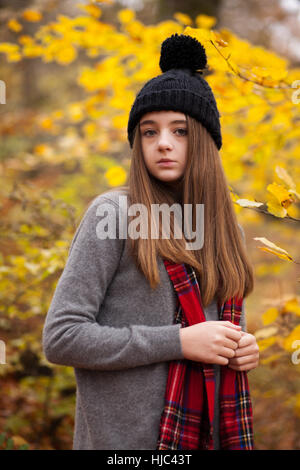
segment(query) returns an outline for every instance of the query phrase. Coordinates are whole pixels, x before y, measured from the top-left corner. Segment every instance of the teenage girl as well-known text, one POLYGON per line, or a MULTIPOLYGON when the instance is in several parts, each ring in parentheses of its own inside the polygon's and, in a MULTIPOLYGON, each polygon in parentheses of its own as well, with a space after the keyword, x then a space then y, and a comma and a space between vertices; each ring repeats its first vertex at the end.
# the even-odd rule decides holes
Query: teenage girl
POLYGON ((128 134, 132 157, 128 186, 99 195, 89 205, 73 238, 65 268, 58 282, 47 316, 43 333, 44 352, 49 362, 74 367, 77 384, 74 449, 185 449, 253 449, 252 410, 246 372, 258 366, 259 354, 255 336, 246 332, 244 299, 253 289, 253 270, 247 255, 243 230, 237 221, 219 153, 222 143, 219 116, 215 98, 202 73, 206 66, 206 55, 203 46, 194 38, 175 34, 162 43, 160 61, 162 74, 147 82, 138 94, 129 115, 128 134), (203 233, 203 242, 200 249, 188 244, 186 236, 174 236, 175 217, 171 218, 170 237, 163 237, 161 225, 155 238, 147 230, 151 224, 154 204, 171 206, 175 204, 184 212, 184 205, 204 205, 204 214, 200 226, 194 208, 192 223, 198 237, 203 233), (149 236, 128 236, 137 232, 137 226, 149 236), (142 205, 143 211, 134 214, 134 204, 142 205))

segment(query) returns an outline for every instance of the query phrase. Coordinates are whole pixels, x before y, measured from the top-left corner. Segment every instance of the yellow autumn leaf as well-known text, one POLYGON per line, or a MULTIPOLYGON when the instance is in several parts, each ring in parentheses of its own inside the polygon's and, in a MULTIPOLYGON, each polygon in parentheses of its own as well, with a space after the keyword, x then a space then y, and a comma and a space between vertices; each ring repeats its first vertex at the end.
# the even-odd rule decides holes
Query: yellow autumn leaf
POLYGON ((41 120, 40 123, 41 128, 46 129, 44 130, 49 130, 53 129, 53 120, 49 118, 45 118, 41 120))
POLYGON ((26 21, 33 22, 37 22, 41 20, 42 19, 42 15, 39 11, 35 10, 28 9, 22 12, 22 16, 26 21))
POLYGON ((270 74, 269 69, 265 67, 261 67, 255 66, 251 68, 251 72, 254 73, 252 74, 258 77, 268 77, 270 74))
POLYGON ((79 103, 73 103, 68 106, 68 115, 70 116, 71 120, 75 122, 80 121, 83 119, 83 112, 82 105, 79 103))
POLYGON ((39 144, 35 146, 33 150, 36 155, 42 156, 49 157, 53 155, 53 150, 49 145, 45 144, 39 144))
POLYGON ((21 60, 22 59, 22 55, 18 53, 11 53, 13 54, 9 54, 7 57, 8 62, 17 62, 21 60))
POLYGON ((115 128, 120 129, 124 129, 126 126, 128 121, 128 117, 127 114, 122 114, 124 115, 119 115, 115 116, 112 118, 112 122, 115 128))
POLYGON ((8 28, 13 31, 18 32, 22 30, 23 28, 23 27, 17 20, 13 18, 14 19, 10 19, 7 23, 8 28))
POLYGON ((293 345, 294 342, 300 340, 300 325, 297 325, 292 331, 285 339, 284 337, 283 345, 284 349, 290 352, 291 352, 295 351, 295 347, 293 345))
POLYGON ((266 338, 259 340, 257 340, 257 343, 259 347, 260 352, 261 352, 270 347, 276 343, 277 339, 276 337, 268 337, 270 338, 266 338))
POLYGON ((57 111, 53 111, 51 114, 51 117, 54 119, 62 119, 64 116, 64 114, 62 110, 55 110, 57 111))
POLYGON ((130 22, 134 20, 135 18, 135 12, 129 9, 123 9, 119 11, 117 16, 120 22, 125 24, 130 22))
POLYGON ((19 47, 17 44, 14 44, 6 42, 2 42, 1 44, 0 42, 0 52, 6 53, 7 54, 11 54, 18 53, 20 48, 19 47))
POLYGON ((274 196, 269 196, 266 204, 267 206, 268 212, 277 217, 282 218, 286 217, 287 213, 287 211, 278 201, 274 196))
POLYGON ((283 186, 276 183, 272 183, 267 186, 267 190, 278 200, 278 202, 282 204, 285 200, 286 201, 290 200, 290 194, 288 190, 283 186))
POLYGON ((195 21, 198 28, 211 29, 216 23, 216 18, 214 17, 202 14, 201 14, 196 17, 195 21))
POLYGON ((58 50, 55 56, 56 61, 62 65, 67 65, 74 61, 75 60, 77 56, 77 52, 75 48, 71 45, 68 45, 58 50))
POLYGON ((279 81, 283 80, 288 77, 288 72, 287 70, 282 68, 278 68, 270 67, 269 69, 271 76, 274 80, 279 81))
POLYGON ((259 247, 261 250, 269 253, 273 254, 281 259, 287 260, 289 261, 293 261, 292 257, 291 256, 279 253, 269 248, 263 247, 259 247))
POLYGON ((29 445, 29 444, 23 437, 18 435, 13 435, 15 436, 11 436, 13 437, 11 438, 13 442, 15 447, 19 447, 25 445, 29 445))
POLYGON ((15 257, 11 257, 11 260, 14 265, 19 267, 24 266, 25 262, 26 262, 26 258, 23 256, 13 256, 15 257))
POLYGON ((29 57, 32 58, 41 56, 41 55, 43 52, 43 48, 42 46, 41 46, 33 43, 25 45, 25 46, 23 50, 23 54, 25 57, 29 57))
POLYGON ((85 124, 84 123, 83 130, 86 137, 91 137, 95 135, 96 134, 97 128, 96 124, 92 122, 89 122, 85 124))
POLYGON ((255 336, 257 340, 262 339, 268 338, 274 335, 278 332, 278 327, 276 326, 272 326, 264 328, 258 330, 255 332, 255 336))
POLYGON ((228 47, 228 42, 225 41, 220 33, 216 31, 213 31, 211 32, 213 37, 214 42, 218 44, 218 46, 223 47, 228 47))
POLYGON ((298 316, 300 316, 300 306, 298 301, 297 298, 294 298, 286 302, 282 310, 282 312, 283 314, 288 313, 292 313, 298 316))
POLYGON ((203 28, 195 29, 197 28, 192 28, 188 26, 184 29, 183 34, 188 35, 195 38, 201 43, 206 43, 206 46, 214 37, 211 31, 207 30, 203 28))
POLYGON ((34 40, 31 36, 27 35, 22 35, 18 37, 18 40, 20 44, 24 45, 28 44, 32 44, 34 40))
POLYGON ((95 18, 100 18, 102 14, 102 10, 97 6, 95 5, 87 5, 77 4, 77 7, 85 11, 91 16, 95 18))
POLYGON ((296 186, 292 178, 287 171, 287 170, 282 167, 278 165, 275 168, 275 170, 279 178, 286 183, 289 188, 291 188, 295 189, 296 187, 296 186))
POLYGON ((300 200, 300 195, 296 190, 290 189, 289 188, 289 192, 291 195, 295 195, 298 200, 300 200))
POLYGON ((264 237, 254 237, 253 239, 261 242, 270 248, 278 251, 288 256, 289 256, 288 252, 285 250, 281 248, 266 238, 264 237))
POLYGON ((290 205, 294 202, 295 202, 293 197, 290 194, 290 197, 281 202, 281 204, 284 208, 289 209, 290 205))
POLYGON ((115 167, 111 167, 105 174, 105 178, 106 177, 110 186, 118 186, 124 184, 126 180, 127 175, 125 169, 119 166, 113 166, 115 167))
POLYGON ((242 207, 258 207, 264 204, 262 203, 251 200, 245 199, 239 199, 235 201, 238 204, 242 207))
POLYGON ((178 12, 176 12, 173 16, 176 20, 184 25, 191 25, 192 23, 192 21, 190 17, 186 14, 178 12))
POLYGON ((265 79, 268 79, 268 84, 270 83, 275 84, 279 81, 282 80, 287 77, 288 73, 285 69, 279 69, 272 67, 263 67, 255 66, 251 68, 251 72, 256 76, 264 79, 264 83, 266 83, 265 79))
POLYGON ((247 119, 249 123, 257 123, 262 121, 265 117, 268 111, 268 109, 266 103, 261 103, 260 105, 254 106, 248 109, 247 115, 247 119))
POLYGON ((28 271, 34 275, 38 275, 37 274, 41 267, 40 264, 35 263, 25 262, 24 265, 27 269, 28 271))
POLYGON ((269 324, 274 322, 278 316, 278 314, 279 314, 277 309, 273 307, 272 307, 267 310, 267 311, 263 313, 262 318, 263 324, 265 325, 269 325, 269 324))

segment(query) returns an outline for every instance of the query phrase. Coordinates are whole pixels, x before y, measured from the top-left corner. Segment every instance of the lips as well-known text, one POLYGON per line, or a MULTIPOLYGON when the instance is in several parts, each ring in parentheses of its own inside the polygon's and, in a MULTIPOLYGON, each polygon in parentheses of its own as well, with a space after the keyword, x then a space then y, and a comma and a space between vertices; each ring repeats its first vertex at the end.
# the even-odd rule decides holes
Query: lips
POLYGON ((162 159, 158 161, 158 163, 169 162, 175 162, 173 160, 169 159, 162 159))

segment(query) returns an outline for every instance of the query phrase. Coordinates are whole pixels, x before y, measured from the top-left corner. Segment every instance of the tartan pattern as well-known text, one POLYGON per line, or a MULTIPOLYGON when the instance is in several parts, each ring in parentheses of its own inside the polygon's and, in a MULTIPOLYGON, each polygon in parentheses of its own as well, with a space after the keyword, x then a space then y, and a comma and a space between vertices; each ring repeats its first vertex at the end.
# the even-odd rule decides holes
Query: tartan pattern
MULTIPOLYGON (((213 364, 208 364, 185 360, 170 361, 166 387, 164 408, 161 417, 159 435, 157 442, 157 450, 188 450, 213 449, 213 430, 215 386, 215 378, 213 364)), ((247 372, 237 372, 225 366, 221 366, 220 390, 219 394, 220 406, 220 443, 221 449, 234 450, 244 449, 249 450, 253 449, 253 426, 252 409, 247 376, 247 372)), ((199 286, 194 269, 190 266, 183 264, 177 264, 164 260, 165 267, 177 293, 177 303, 174 322, 179 323, 184 327, 206 321, 201 299, 199 286)), ((220 319, 239 324, 242 308, 242 299, 236 297, 229 300, 222 305, 218 304, 220 319)))

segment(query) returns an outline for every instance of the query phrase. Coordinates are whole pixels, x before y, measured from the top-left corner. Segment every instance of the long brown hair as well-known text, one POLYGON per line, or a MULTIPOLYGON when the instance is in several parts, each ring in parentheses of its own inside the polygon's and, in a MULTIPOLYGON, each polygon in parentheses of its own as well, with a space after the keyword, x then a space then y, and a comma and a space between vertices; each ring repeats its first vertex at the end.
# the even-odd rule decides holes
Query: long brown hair
POLYGON ((179 185, 180 193, 179 200, 169 186, 155 178, 150 174, 145 165, 142 150, 139 124, 136 125, 128 184, 128 195, 130 204, 140 203, 146 206, 148 217, 148 227, 150 227, 151 211, 151 204, 171 204, 180 202, 182 207, 186 204, 192 204, 194 217, 195 213, 194 208, 196 204, 204 204, 204 242, 202 248, 197 250, 186 250, 186 237, 174 238, 174 216, 170 229, 170 239, 161 237, 161 225, 159 229, 159 238, 130 238, 131 253, 137 266, 148 280, 152 288, 156 287, 160 281, 157 260, 158 255, 165 259, 178 263, 185 263, 194 267, 199 283, 203 305, 207 306, 213 299, 215 295, 221 303, 236 295, 245 297, 252 292, 254 285, 254 279, 253 268, 247 254, 246 249, 237 220, 219 153, 213 139, 202 124, 190 116, 186 115, 188 130, 188 156, 184 175, 179 185))

